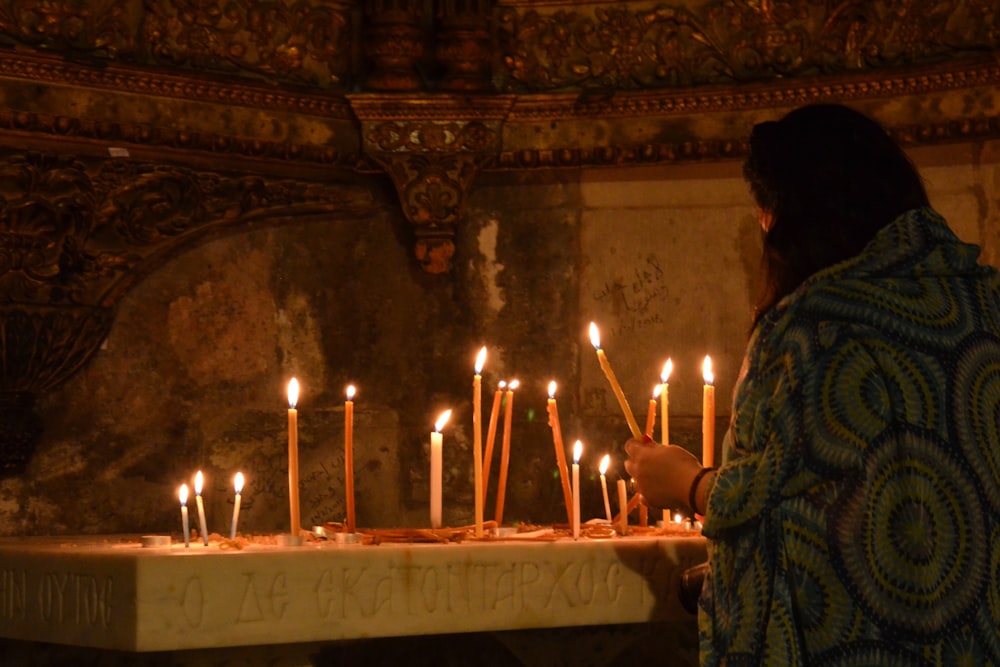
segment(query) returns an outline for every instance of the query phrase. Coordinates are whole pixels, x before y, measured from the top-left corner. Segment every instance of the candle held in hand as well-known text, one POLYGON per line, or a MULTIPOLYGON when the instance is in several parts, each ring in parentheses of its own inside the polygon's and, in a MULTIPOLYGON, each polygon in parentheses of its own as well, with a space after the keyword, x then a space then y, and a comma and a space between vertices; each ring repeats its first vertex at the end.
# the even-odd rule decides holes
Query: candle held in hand
POLYGON ((182 484, 178 492, 181 507, 182 529, 184 537, 185 547, 190 548, 190 536, 189 515, 188 508, 186 504, 188 499, 189 491, 187 484, 182 484))
POLYGON ((715 392, 711 358, 706 356, 703 363, 704 386, 703 391, 703 422, 702 426, 703 436, 703 467, 714 467, 715 453, 715 392))
POLYGON ((196 474, 194 483, 194 487, 196 496, 196 502, 199 518, 199 527, 202 537, 205 547, 209 545, 204 505, 202 497, 203 479, 203 473, 199 470, 196 474))
POLYGON ((658 399, 662 391, 662 384, 658 384, 654 386, 652 396, 648 405, 647 418, 646 422, 645 435, 652 439, 655 427, 656 415, 658 404, 658 399))
POLYGON ((349 385, 346 389, 345 414, 345 449, 344 453, 346 506, 347 513, 346 520, 346 532, 351 533, 356 533, 355 508, 353 446, 354 398, 356 390, 353 385, 349 385))
POLYGON ((230 535, 230 539, 236 539, 238 521, 241 503, 241 495, 244 484, 244 476, 242 472, 237 472, 234 478, 234 486, 235 496, 230 535))
POLYGON ((595 349, 601 367, 626 419, 633 438, 641 440, 643 435, 612 368, 610 363, 600 345, 600 336, 596 323, 590 322, 590 336, 591 342, 595 349))
MULTIPOLYGON (((670 441, 669 430, 669 386, 668 382, 673 368, 672 360, 668 358, 664 365, 660 375, 662 390, 660 394, 661 416, 661 444, 668 445, 670 441)), ((665 527, 670 522, 669 510, 664 509, 662 513, 662 520, 665 527)))
POLYGON ((473 421, 474 451, 474 503, 475 537, 483 537, 484 499, 483 460, 481 418, 481 374, 486 358, 487 349, 484 345, 478 354, 476 360, 473 387, 473 421))
POLYGON ((582 454, 582 450, 583 446, 581 441, 577 440, 574 445, 573 453, 572 478, 573 512, 572 527, 573 539, 579 539, 580 533, 580 474, 579 461, 582 454))
POLYGON ((435 430, 431 433, 430 446, 430 522, 432 528, 440 528, 442 520, 442 430, 453 412, 449 409, 441 414, 435 424, 435 430))
POLYGON ((548 386, 548 404, 549 424, 552 430, 556 459, 563 492, 568 523, 572 521, 572 500, 568 470, 557 405, 555 395, 557 386, 555 381, 551 381, 548 386))
POLYGON ((288 384, 287 393, 289 407, 288 412, 288 467, 289 489, 290 534, 297 537, 301 531, 301 523, 299 501, 299 476, 297 411, 296 407, 299 395, 299 382, 293 377, 288 384))
POLYGON ((612 517, 609 500, 608 490, 607 486, 606 473, 610 464, 610 456, 606 453, 601 461, 599 469, 604 504, 607 520, 609 524, 612 522, 612 517))

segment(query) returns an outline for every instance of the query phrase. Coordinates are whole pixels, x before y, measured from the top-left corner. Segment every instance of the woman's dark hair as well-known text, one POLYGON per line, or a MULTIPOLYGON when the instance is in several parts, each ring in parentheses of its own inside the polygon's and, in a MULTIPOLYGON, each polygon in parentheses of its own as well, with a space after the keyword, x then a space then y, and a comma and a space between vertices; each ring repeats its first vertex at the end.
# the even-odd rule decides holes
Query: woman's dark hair
POLYGON ((763 237, 762 290, 756 305, 755 321, 813 273, 859 254, 877 232, 908 210, 928 206, 928 199, 919 174, 907 156, 879 124, 860 113, 840 105, 811 105, 794 110, 779 120, 756 124, 750 138, 750 153, 742 172, 759 207, 771 218, 763 237))

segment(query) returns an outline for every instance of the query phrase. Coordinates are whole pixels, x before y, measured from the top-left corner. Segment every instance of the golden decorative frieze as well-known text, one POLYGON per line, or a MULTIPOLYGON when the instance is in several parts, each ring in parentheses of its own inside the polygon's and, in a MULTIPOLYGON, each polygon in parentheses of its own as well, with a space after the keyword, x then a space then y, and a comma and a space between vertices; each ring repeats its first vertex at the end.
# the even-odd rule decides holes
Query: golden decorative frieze
POLYGON ((137 49, 138 3, 127 0, 64 0, 60 2, 42 2, 27 0, 6 0, 0 3, 0 42, 10 42, 53 51, 70 51, 86 55, 91 58, 108 59, 133 56, 137 49))
POLYGON ((849 0, 827 3, 804 0, 774 1, 721 0, 699 3, 630 2, 626 3, 505 2, 499 1, 498 51, 503 67, 500 88, 507 91, 549 91, 579 89, 623 90, 742 83, 803 76, 824 75, 929 63, 968 54, 1000 50, 1000 11, 993 0, 878 0, 862 3, 849 0))

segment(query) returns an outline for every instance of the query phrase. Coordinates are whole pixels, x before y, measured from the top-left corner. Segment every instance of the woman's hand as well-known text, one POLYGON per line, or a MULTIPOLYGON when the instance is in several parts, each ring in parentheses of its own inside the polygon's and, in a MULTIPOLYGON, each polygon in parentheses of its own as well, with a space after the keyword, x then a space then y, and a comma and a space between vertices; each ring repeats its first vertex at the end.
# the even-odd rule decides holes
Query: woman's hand
POLYGON ((638 490, 647 505, 659 509, 688 507, 688 495, 692 481, 702 467, 698 459, 682 447, 671 445, 662 446, 655 443, 631 439, 624 445, 628 458, 625 463, 626 471, 635 481, 638 490))

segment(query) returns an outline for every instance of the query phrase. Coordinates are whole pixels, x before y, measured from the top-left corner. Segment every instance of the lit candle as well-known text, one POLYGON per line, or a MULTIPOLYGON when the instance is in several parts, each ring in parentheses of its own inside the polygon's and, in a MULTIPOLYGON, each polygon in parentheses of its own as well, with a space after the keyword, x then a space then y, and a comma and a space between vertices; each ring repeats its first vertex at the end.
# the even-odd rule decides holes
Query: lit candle
POLYGON ((706 356, 703 363, 704 388, 703 393, 703 422, 702 426, 703 436, 703 467, 714 467, 715 427, 715 405, 714 378, 712 370, 711 358, 706 356))
POLYGON ((435 430, 431 433, 430 446, 430 520, 432 528, 440 528, 442 520, 442 436, 441 431, 453 412, 449 409, 441 414, 435 424, 435 430))
POLYGON ((610 524, 612 520, 606 477, 606 473, 610 464, 610 455, 605 454, 601 461, 599 469, 603 496, 604 505, 606 513, 607 520, 610 524))
POLYGON ((572 499, 564 446, 561 432, 561 428, 555 396, 557 386, 555 381, 551 381, 548 386, 548 392, 549 396, 547 405, 549 417, 549 422, 552 432, 557 464, 564 496, 564 501, 567 514, 567 521, 571 521, 573 516, 572 507, 572 499))
POLYGON ((474 444, 474 487, 475 521, 475 537, 483 537, 483 529, 484 500, 483 459, 481 421, 481 374, 486 358, 487 347, 483 346, 476 357, 473 387, 473 422, 474 444))
POLYGON ((590 322, 590 339, 596 351, 599 362, 626 419, 633 438, 641 440, 642 434, 620 385, 608 360, 600 345, 600 338, 598 329, 595 323, 590 322))
POLYGON ((505 491, 508 472, 511 436, 512 410, 515 390, 519 384, 519 380, 514 380, 507 386, 503 437, 495 513, 495 519, 498 526, 502 525, 505 500, 505 491))
POLYGON ((299 501, 298 439, 297 414, 296 406, 299 394, 299 383, 293 376, 288 385, 287 392, 289 408, 288 413, 288 458, 290 529, 291 535, 298 536, 301 531, 299 501))
POLYGON ((354 398, 356 391, 354 385, 349 385, 346 389, 345 414, 345 484, 347 517, 346 518, 346 532, 355 534, 355 504, 354 481, 353 448, 353 436, 354 398))
POLYGON ((179 490, 179 498, 181 507, 182 529, 184 537, 185 547, 190 547, 190 537, 189 516, 188 509, 186 504, 188 499, 189 491, 187 484, 182 484, 179 490))
POLYGON ((235 539, 237 532, 237 528, 241 502, 241 494, 244 484, 244 476, 242 472, 237 472, 234 478, 234 483, 235 497, 231 528, 231 539, 235 539))
POLYGON ((196 502, 199 518, 199 526, 205 547, 209 545, 204 506, 202 497, 203 479, 203 473, 199 470, 196 474, 194 483, 194 487, 196 496, 196 502))
POLYGON ((582 442, 578 439, 574 445, 573 453, 572 476, 572 491, 573 507, 572 530, 574 539, 579 539, 580 531, 580 498, 579 461, 582 454, 582 442))
MULTIPOLYGON (((660 377, 662 390, 660 394, 661 416, 661 444, 665 445, 669 445, 669 386, 668 382, 673 366, 672 361, 669 357, 663 367, 660 377)), ((663 509, 662 516, 663 525, 666 526, 669 521, 669 510, 663 509)))
POLYGON ((649 400, 646 424, 645 433, 651 440, 653 437, 653 432, 655 428, 656 415, 658 404, 658 399, 662 391, 662 384, 656 384, 653 390, 651 399, 649 400))
POLYGON ((491 463, 493 456, 494 444, 498 418, 503 391, 506 386, 506 381, 500 381, 494 396, 490 420, 488 427, 484 458, 483 471, 484 485, 483 496, 484 508, 485 506, 490 473, 491 463))
POLYGON ((619 513, 620 531, 623 536, 628 533, 628 512, 629 514, 626 484, 624 478, 617 481, 617 491, 619 507, 619 513))

